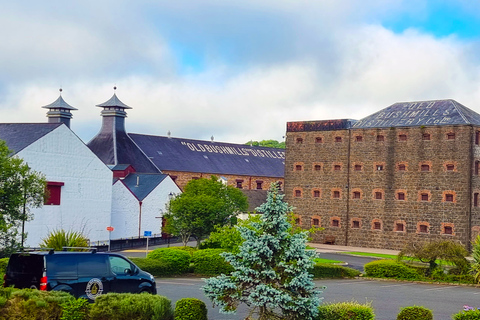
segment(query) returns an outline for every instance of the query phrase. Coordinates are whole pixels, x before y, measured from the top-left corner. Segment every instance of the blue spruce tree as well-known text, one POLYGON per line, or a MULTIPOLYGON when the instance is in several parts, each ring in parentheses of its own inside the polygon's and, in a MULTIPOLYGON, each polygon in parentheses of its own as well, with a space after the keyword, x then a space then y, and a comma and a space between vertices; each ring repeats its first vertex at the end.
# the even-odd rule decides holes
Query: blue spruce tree
POLYGON ((275 319, 302 320, 314 319, 318 312, 319 298, 320 291, 315 288, 313 277, 308 271, 314 265, 313 258, 316 253, 312 250, 306 250, 307 232, 293 233, 286 214, 291 211, 291 207, 283 201, 284 195, 279 194, 279 188, 277 184, 272 184, 265 203, 256 210, 263 213, 261 222, 252 224, 251 228, 243 227, 238 228, 244 241, 238 254, 224 253, 224 258, 236 269, 230 276, 222 275, 204 280, 208 283, 202 288, 206 296, 211 299, 214 304, 220 306, 220 313, 235 313, 237 306, 241 303, 247 304, 251 309, 250 315, 258 315, 258 320, 275 319))

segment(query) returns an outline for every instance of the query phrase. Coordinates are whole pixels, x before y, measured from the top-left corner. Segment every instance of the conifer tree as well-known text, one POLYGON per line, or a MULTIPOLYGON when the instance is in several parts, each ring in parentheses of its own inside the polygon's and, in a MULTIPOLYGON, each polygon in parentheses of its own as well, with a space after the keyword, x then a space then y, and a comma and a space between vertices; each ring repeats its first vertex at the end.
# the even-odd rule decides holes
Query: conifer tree
POLYGON ((307 232, 291 232, 291 226, 287 220, 287 214, 292 208, 282 200, 284 195, 279 194, 279 188, 277 184, 272 184, 265 203, 256 210, 263 213, 261 223, 252 223, 251 228, 243 227, 238 227, 244 241, 240 248, 240 253, 223 253, 224 258, 234 267, 235 271, 229 276, 222 275, 204 280, 208 283, 202 288, 206 296, 211 299, 214 304, 220 306, 220 313, 235 313, 237 306, 241 303, 247 304, 251 309, 250 315, 258 315, 258 320, 275 319, 313 319, 318 312, 318 306, 320 302, 319 293, 312 280, 313 276, 308 271, 313 265, 314 250, 306 250, 307 232))

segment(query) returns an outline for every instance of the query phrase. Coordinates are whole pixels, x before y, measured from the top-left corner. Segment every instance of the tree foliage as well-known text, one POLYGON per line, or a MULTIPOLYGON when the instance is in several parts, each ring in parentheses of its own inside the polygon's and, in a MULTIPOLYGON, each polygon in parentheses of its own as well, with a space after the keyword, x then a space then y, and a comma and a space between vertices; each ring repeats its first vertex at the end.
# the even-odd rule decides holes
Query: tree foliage
POLYGON ((278 185, 274 184, 271 188, 266 202, 256 210, 263 213, 260 223, 251 223, 251 228, 243 227, 238 227, 241 235, 244 240, 237 253, 224 253, 225 260, 229 262, 235 270, 229 276, 223 275, 205 280, 206 284, 203 288, 205 295, 212 300, 214 304, 220 306, 220 311, 224 313, 234 313, 239 303, 246 303, 251 309, 250 316, 257 314, 259 319, 283 319, 287 320, 300 319, 313 319, 318 312, 320 298, 312 280, 312 275, 307 271, 313 267, 314 250, 306 250, 307 232, 291 233, 291 226, 287 220, 287 214, 291 209, 287 203, 283 202, 283 195, 279 194, 278 185))
POLYGON ((474 275, 475 280, 476 284, 480 282, 480 235, 477 235, 476 239, 473 241, 472 245, 472 255, 473 261, 471 265, 471 270, 474 275))
POLYGON ((43 206, 46 180, 42 174, 34 171, 21 159, 12 155, 5 142, 0 140, 0 257, 9 255, 10 253, 19 249, 23 244, 24 232, 19 230, 25 221, 33 219, 29 209, 43 206), (19 231, 22 241, 18 239, 19 231))
POLYGON ((184 189, 184 192, 172 199, 169 203, 168 208, 166 232, 175 235, 180 235, 185 246, 190 236, 194 237, 199 245, 201 240, 211 233, 216 225, 227 225, 237 213, 242 211, 246 211, 248 207, 248 203, 247 199, 240 190, 230 186, 227 186, 213 176, 209 179, 199 179, 188 182, 184 189))
POLYGON ((251 140, 246 143, 247 145, 265 147, 276 148, 280 148, 285 149, 285 143, 284 141, 280 142, 276 140, 269 140, 253 141, 251 140))
POLYGON ((467 250, 460 244, 452 241, 440 240, 422 243, 410 242, 401 250, 398 256, 400 260, 404 257, 412 257, 429 264, 429 267, 427 276, 429 275, 438 267, 437 260, 440 259, 447 261, 455 265, 459 270, 466 270, 470 264, 465 258, 468 254, 467 250))

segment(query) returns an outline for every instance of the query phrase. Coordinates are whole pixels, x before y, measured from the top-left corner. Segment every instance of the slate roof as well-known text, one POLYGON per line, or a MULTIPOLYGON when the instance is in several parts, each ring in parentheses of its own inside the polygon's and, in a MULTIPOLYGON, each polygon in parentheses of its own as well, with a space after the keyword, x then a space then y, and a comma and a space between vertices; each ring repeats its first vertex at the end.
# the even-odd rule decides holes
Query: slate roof
POLYGON ((47 134, 51 132, 63 124, 64 123, 0 123, 0 139, 6 141, 7 146, 16 154, 28 146, 47 134))
POLYGON ((143 174, 131 173, 126 178, 121 180, 124 184, 135 196, 139 201, 143 201, 158 185, 169 175, 163 174, 143 174), (137 187, 137 176, 139 183, 137 187))
POLYGON ((112 97, 104 103, 96 105, 98 107, 120 107, 126 109, 132 109, 132 107, 130 107, 122 102, 118 98, 115 93, 114 93, 112 97))
POLYGON ((397 127, 424 126, 451 125, 480 125, 480 114, 477 113, 454 100, 450 99, 438 100, 407 102, 402 102, 396 103, 388 107, 362 119, 354 123, 352 128, 374 128, 397 127))
POLYGON ((73 107, 67 103, 66 103, 62 97, 63 96, 59 96, 59 98, 50 104, 42 107, 42 108, 51 109, 61 109, 74 110, 78 110, 78 109, 73 107))
POLYGON ((284 166, 285 150, 281 149, 258 147, 246 145, 188 139, 128 133, 129 136, 160 170, 221 174, 244 175, 271 177, 284 177, 284 166))

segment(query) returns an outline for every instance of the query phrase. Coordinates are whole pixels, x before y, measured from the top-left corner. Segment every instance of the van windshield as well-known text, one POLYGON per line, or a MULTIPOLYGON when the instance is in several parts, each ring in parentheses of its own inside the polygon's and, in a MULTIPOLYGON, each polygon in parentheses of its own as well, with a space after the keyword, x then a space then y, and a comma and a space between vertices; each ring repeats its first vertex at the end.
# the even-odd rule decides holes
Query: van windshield
POLYGON ((42 274, 44 268, 44 264, 43 255, 31 255, 26 253, 24 254, 15 254, 10 257, 8 267, 7 273, 14 274, 28 274, 35 275, 42 274))

